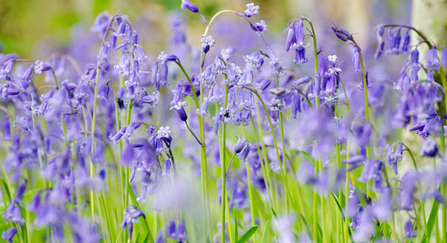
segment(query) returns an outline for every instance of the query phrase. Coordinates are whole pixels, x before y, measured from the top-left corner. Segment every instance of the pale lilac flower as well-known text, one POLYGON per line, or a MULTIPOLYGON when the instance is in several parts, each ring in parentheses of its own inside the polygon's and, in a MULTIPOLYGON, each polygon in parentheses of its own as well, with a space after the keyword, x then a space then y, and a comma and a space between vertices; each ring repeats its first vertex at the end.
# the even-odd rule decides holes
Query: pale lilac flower
POLYGON ((254 16, 256 16, 258 13, 259 6, 257 4, 255 7, 254 3, 251 3, 246 5, 247 9, 246 11, 245 9, 244 16, 248 18, 254 16))

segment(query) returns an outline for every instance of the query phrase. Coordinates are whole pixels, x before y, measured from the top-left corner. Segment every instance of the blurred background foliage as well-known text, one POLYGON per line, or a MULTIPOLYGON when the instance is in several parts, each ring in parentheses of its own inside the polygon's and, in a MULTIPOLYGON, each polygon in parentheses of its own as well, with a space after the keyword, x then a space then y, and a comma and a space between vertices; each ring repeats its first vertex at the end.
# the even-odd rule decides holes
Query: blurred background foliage
MULTIPOLYGON (((0 0, 0 47, 3 53, 16 53, 25 58, 34 58, 49 51, 65 52, 74 36, 88 32, 97 14, 105 10, 112 14, 119 12, 129 16, 132 22, 139 22, 138 28, 145 33, 145 37, 151 40, 144 40, 143 46, 153 53, 159 53, 166 45, 169 34, 169 20, 171 15, 177 12, 183 14, 188 24, 188 39, 190 43, 198 43, 205 27, 195 14, 182 12, 180 8, 181 0, 15 0, 0 0)), ((374 34, 373 27, 379 23, 390 22, 406 24, 410 23, 411 0, 265 0, 193 0, 208 20, 218 11, 223 9, 244 10, 246 4, 253 1, 260 6, 260 14, 256 20, 262 19, 266 21, 269 35, 273 36, 281 33, 290 19, 305 14, 313 20, 318 30, 330 31, 330 26, 333 21, 341 24, 354 33, 360 33, 360 42, 374 41, 374 34)))

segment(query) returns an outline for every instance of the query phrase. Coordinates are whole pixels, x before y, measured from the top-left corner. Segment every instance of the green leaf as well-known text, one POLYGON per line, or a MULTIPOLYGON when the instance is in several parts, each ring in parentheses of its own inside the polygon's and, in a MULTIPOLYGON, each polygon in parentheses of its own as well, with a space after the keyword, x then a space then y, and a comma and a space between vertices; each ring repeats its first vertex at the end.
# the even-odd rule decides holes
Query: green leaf
POLYGON ((310 155, 304 151, 302 150, 300 150, 300 151, 307 160, 314 166, 315 166, 315 159, 310 155))
POLYGON ((421 242, 425 242, 429 241, 430 237, 431 234, 434 227, 435 222, 437 218, 437 213, 439 208, 439 204, 436 200, 432 206, 432 210, 431 210, 427 225, 427 227, 425 230, 423 240, 422 238, 421 242))
POLYGON ((234 239, 238 239, 238 226, 237 217, 235 213, 234 216, 234 222, 235 220, 234 229, 234 239))
POLYGON ((9 201, 13 200, 11 198, 11 195, 8 187, 5 181, 5 180, 2 179, 2 181, 4 188, 6 191, 7 197, 8 195, 9 201))
POLYGON ((127 183, 127 185, 128 189, 127 189, 130 196, 130 198, 133 204, 139 208, 140 208, 140 206, 137 200, 136 201, 136 197, 130 184, 131 183, 127 183))
POLYGON ((149 243, 149 235, 148 233, 143 241, 143 243, 149 243))
POLYGON ((271 219, 267 220, 266 225, 265 225, 261 241, 261 243, 268 242, 267 239, 268 229, 270 221, 270 220, 271 219))
POLYGON ((238 241, 238 243, 244 243, 249 240, 251 236, 255 233, 258 228, 258 225, 255 225, 253 226, 245 233, 244 234, 238 241))
POLYGON ((277 217, 277 215, 274 209, 271 207, 271 210, 273 214, 275 217, 276 219, 277 217))

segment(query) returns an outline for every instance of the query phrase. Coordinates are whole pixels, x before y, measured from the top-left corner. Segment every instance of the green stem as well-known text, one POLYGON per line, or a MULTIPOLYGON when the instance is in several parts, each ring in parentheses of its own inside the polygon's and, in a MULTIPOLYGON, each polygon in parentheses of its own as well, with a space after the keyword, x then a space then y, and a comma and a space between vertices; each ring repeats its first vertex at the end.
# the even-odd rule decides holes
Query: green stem
MULTIPOLYGON (((273 202, 272 197, 273 194, 269 175, 266 179, 267 170, 269 168, 264 168, 267 166, 265 166, 262 158, 264 158, 264 160, 267 164, 267 157, 265 149, 265 147, 262 140, 263 156, 261 154, 261 149, 259 146, 259 140, 254 121, 252 116, 250 114, 250 117, 252 124, 255 137, 256 146, 259 159, 263 173, 264 181, 267 191, 269 199, 270 206, 274 208, 276 212, 276 209, 273 202)), ((258 108, 256 106, 256 108, 258 112, 258 108)), ((259 114, 258 117, 259 119, 259 114)))
MULTIPOLYGON (((445 110, 441 111, 442 115, 441 120, 441 153, 444 158, 445 156, 445 147, 444 126, 444 120, 445 112, 447 109, 447 80, 446 76, 442 67, 439 70, 439 71, 441 78, 442 83, 444 90, 444 109, 445 110)), ((447 242, 447 205, 443 203, 442 210, 442 238, 444 242, 447 242)), ((445 196, 443 197, 447 198, 447 182, 443 182, 441 188, 441 193, 445 196)))
MULTIPOLYGON (((254 206, 253 201, 254 201, 252 189, 251 182, 250 172, 250 168, 248 160, 246 158, 246 164, 247 178, 249 191, 250 203, 250 209, 252 225, 253 227, 256 223, 255 224, 254 210, 254 206)), ((257 243, 257 239, 256 234, 257 233, 253 234, 254 239, 254 243, 257 243)), ((242 126, 241 125, 244 138, 245 138, 245 135, 244 126, 242 126)))
MULTIPOLYGON (((222 146, 221 151, 222 155, 221 157, 222 159, 221 164, 222 184, 221 199, 222 197, 221 203, 222 207, 221 208, 221 242, 225 242, 225 214, 226 194, 227 196, 226 189, 226 173, 225 175, 226 169, 226 137, 226 123, 223 123, 222 136, 222 146)), ((229 84, 225 84, 224 108, 226 109, 228 101, 229 84)))
POLYGON ((285 177, 284 169, 281 162, 279 151, 273 125, 272 124, 268 109, 264 102, 258 93, 254 90, 248 87, 243 87, 246 89, 250 91, 257 96, 257 97, 261 103, 264 108, 266 115, 268 119, 270 128, 272 133, 272 136, 274 144, 278 162, 279 166, 280 164, 281 173, 284 183, 286 190, 287 197, 291 200, 292 200, 285 177))

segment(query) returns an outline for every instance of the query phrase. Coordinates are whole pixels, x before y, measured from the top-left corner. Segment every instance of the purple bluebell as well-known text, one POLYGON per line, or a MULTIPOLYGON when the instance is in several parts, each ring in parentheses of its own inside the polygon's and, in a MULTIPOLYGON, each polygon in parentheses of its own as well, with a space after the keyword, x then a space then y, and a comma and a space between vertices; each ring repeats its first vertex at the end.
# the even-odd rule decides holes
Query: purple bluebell
POLYGON ((125 133, 126 129, 126 127, 122 127, 115 135, 110 134, 109 137, 109 139, 114 143, 112 144, 117 144, 119 139, 121 139, 125 133))
POLYGON ((137 122, 132 122, 134 123, 129 124, 129 126, 127 126, 125 131, 123 135, 123 138, 127 140, 130 140, 130 138, 133 132, 141 126, 141 123, 137 122))
POLYGON ((351 157, 348 159, 343 160, 342 162, 346 164, 350 165, 350 168, 349 166, 348 171, 351 171, 361 166, 364 162, 366 158, 362 155, 356 155, 352 157, 351 157))
POLYGON ((248 18, 254 16, 258 15, 258 11, 259 7, 257 4, 255 7, 254 3, 250 3, 246 5, 247 9, 247 10, 244 11, 244 16, 248 18))
POLYGON ((291 25, 285 30, 289 30, 288 31, 286 42, 286 51, 288 52, 291 48, 296 42, 295 28, 291 25))
POLYGON ((410 38, 409 29, 404 35, 402 40, 402 44, 400 46, 400 50, 399 52, 403 54, 407 54, 409 51, 410 38))
POLYGON ((252 71, 260 72, 260 68, 261 68, 264 62, 264 61, 263 57, 258 53, 260 52, 254 52, 250 55, 244 56, 245 64, 245 72, 252 71))
POLYGON ((130 206, 129 208, 124 210, 124 218, 121 224, 120 223, 120 228, 125 229, 127 225, 127 227, 129 234, 129 241, 132 237, 133 231, 133 226, 135 222, 136 224, 136 219, 140 217, 145 217, 144 213, 136 208, 135 206, 130 206))
POLYGON ((39 60, 37 60, 34 64, 34 69, 35 73, 39 75, 43 75, 43 73, 51 69, 51 66, 50 66, 43 62, 39 60))
POLYGON ((421 156, 434 157, 438 154, 438 148, 436 143, 433 139, 427 138, 423 143, 420 149, 420 154, 421 156))
POLYGON ((109 96, 110 86, 107 84, 101 86, 99 91, 98 94, 98 99, 107 100, 105 101, 112 99, 109 96))
POLYGON ((361 64, 360 62, 361 62, 358 50, 354 45, 351 49, 351 52, 352 62, 354 66, 354 71, 357 75, 358 74, 362 72, 361 64))
POLYGON ((239 154, 244 149, 248 143, 248 141, 244 138, 240 136, 237 136, 238 140, 235 146, 234 150, 235 154, 239 154))
POLYGON ((394 147, 395 143, 394 143, 389 147, 387 155, 387 161, 393 170, 396 175, 398 174, 397 169, 397 162, 402 161, 403 157, 402 152, 403 154, 403 144, 401 143, 398 144, 395 151, 393 152, 394 147))
POLYGON ((31 77, 33 73, 34 65, 34 64, 32 65, 25 71, 21 77, 22 80, 27 83, 31 83, 32 82, 31 77))
POLYGON ((184 108, 187 104, 187 102, 186 101, 180 102, 182 101, 174 102, 176 101, 172 101, 170 110, 174 109, 176 110, 179 117, 182 121, 186 121, 188 118, 187 114, 184 108))
POLYGON ((345 29, 340 27, 334 23, 333 22, 333 26, 331 28, 337 37, 341 40, 345 42, 348 40, 353 40, 353 36, 345 29))
POLYGON ((212 48, 215 44, 215 41, 211 35, 205 36, 207 35, 202 35, 202 37, 200 41, 201 44, 202 42, 202 50, 206 55, 210 49, 211 46, 212 48))
POLYGON ((94 33, 98 33, 98 35, 101 39, 102 38, 111 20, 111 19, 107 11, 103 11, 97 16, 94 22, 94 24, 91 28, 91 31, 94 33))
POLYGON ((442 67, 447 67, 447 48, 444 48, 441 53, 441 58, 440 63, 442 67))
POLYGON ((8 81, 12 81, 14 78, 13 72, 14 66, 14 59, 10 59, 10 60, 6 62, 0 70, 0 79, 8 81))
POLYGON ((426 63, 425 68, 426 66, 427 71, 436 71, 441 67, 441 63, 439 61, 438 57, 437 50, 436 46, 429 50, 426 56, 426 63))
POLYGON ((16 196, 14 198, 14 202, 18 204, 22 203, 24 192, 25 194, 26 186, 26 180, 24 183, 20 184, 19 188, 18 188, 16 196))
POLYGON ((258 35, 262 35, 259 33, 266 33, 267 31, 267 25, 266 25, 264 20, 259 21, 261 22, 256 22, 255 24, 251 24, 252 29, 257 32, 258 35))
POLYGON ((13 223, 17 223, 21 225, 23 225, 25 221, 25 219, 23 219, 21 214, 21 210, 18 204, 14 202, 8 206, 6 210, 2 216, 6 219, 13 223))
POLYGON ((413 196, 416 188, 416 184, 420 177, 418 173, 416 172, 407 172, 400 180, 401 185, 402 185, 399 197, 402 209, 405 210, 409 211, 413 209, 413 196))
POLYGON ((2 140, 10 140, 11 138, 11 128, 10 119, 11 118, 7 117, 3 120, 2 125, 2 130, 3 134, 2 136, 2 140))
POLYGON ((389 188, 387 187, 383 187, 380 191, 380 200, 374 204, 372 208, 372 212, 375 218, 379 220, 389 220, 392 218, 393 210, 393 199, 389 188))
POLYGON ((14 127, 17 127, 24 131, 30 131, 30 129, 28 125, 28 119, 29 121, 28 117, 29 118, 28 116, 24 117, 17 116, 16 119, 13 124, 14 127))
POLYGON ((6 241, 11 243, 13 242, 13 238, 16 234, 17 232, 17 228, 15 227, 13 227, 7 230, 2 232, 2 239, 6 241))
POLYGON ((182 221, 177 225, 175 221, 173 220, 169 222, 167 226, 167 237, 171 239, 178 240, 179 243, 182 243, 188 241, 188 236, 186 232, 186 228, 184 222, 182 221))
POLYGON ((190 1, 188 0, 182 0, 181 9, 186 11, 187 10, 191 11, 193 13, 197 13, 199 14, 199 18, 206 24, 208 25, 207 21, 206 21, 204 16, 200 13, 198 7, 190 1))
POLYGON ((416 237, 418 233, 416 233, 418 232, 413 230, 413 225, 411 221, 412 220, 408 220, 405 224, 405 237, 408 238, 412 238, 416 237))
POLYGON ((364 166, 362 172, 362 173, 358 180, 365 183, 369 180, 373 180, 373 187, 376 191, 381 190, 382 184, 382 175, 384 168, 382 161, 378 160, 374 160, 372 161, 367 161, 364 166))

